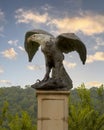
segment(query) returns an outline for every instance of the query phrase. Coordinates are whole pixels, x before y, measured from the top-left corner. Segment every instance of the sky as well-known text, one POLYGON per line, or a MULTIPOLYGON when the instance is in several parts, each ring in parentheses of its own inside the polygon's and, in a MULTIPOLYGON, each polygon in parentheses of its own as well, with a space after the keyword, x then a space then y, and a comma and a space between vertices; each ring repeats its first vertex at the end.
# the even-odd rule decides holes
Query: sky
POLYGON ((37 78, 41 80, 44 76, 45 72, 45 64, 44 57, 40 49, 36 54, 32 62, 28 62, 28 57, 25 51, 24 46, 24 41, 25 33, 30 30, 36 29, 40 29, 45 30, 51 33, 55 36, 58 36, 59 34, 68 32, 74 33, 82 40, 85 45, 87 49, 87 58, 85 66, 82 64, 77 52, 72 52, 66 55, 63 63, 67 72, 71 78, 73 82, 73 87, 75 88, 79 86, 83 83, 88 87, 98 87, 102 84, 104 84, 104 0, 0 0, 0 87, 18 86, 19 85, 22 87, 36 83, 37 78))

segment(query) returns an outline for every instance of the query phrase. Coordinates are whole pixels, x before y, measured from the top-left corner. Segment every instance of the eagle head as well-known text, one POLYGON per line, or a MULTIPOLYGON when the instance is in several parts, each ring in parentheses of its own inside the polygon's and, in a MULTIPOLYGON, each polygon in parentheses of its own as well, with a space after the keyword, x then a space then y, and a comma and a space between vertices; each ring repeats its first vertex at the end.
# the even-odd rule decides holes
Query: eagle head
POLYGON ((30 39, 28 40, 35 42, 36 42, 40 45, 42 45, 40 46, 44 45, 51 40, 51 36, 46 34, 34 34, 28 38, 30 39))
POLYGON ((30 36, 26 39, 25 44, 25 49, 28 54, 29 61, 31 62, 33 58, 33 57, 38 49, 38 48, 40 45, 42 49, 45 48, 47 41, 49 44, 50 39, 51 41, 52 36, 45 34, 34 34, 30 36))

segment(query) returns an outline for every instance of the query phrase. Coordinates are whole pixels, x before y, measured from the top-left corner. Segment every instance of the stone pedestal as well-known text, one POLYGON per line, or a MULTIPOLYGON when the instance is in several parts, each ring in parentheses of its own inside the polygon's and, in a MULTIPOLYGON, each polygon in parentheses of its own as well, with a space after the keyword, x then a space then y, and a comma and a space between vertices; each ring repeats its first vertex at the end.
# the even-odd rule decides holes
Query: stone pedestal
POLYGON ((68 130, 68 103, 69 91, 36 91, 37 98, 38 102, 38 115, 37 120, 38 118, 37 123, 37 130, 68 130))

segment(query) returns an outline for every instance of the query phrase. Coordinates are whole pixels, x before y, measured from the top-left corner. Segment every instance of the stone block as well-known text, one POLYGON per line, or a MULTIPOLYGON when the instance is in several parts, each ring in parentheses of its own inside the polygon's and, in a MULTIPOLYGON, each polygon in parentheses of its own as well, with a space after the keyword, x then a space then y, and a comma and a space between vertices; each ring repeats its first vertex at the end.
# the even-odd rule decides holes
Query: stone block
POLYGON ((71 92, 67 91, 36 91, 37 98, 38 102, 38 109, 37 120, 38 118, 37 123, 37 130, 68 130, 68 103, 69 93, 71 92))

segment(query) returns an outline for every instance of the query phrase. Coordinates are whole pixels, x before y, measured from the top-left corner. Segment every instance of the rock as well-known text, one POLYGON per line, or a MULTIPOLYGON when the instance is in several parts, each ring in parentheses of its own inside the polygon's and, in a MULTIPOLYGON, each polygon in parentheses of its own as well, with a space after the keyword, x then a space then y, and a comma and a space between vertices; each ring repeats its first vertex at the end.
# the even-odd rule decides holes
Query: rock
POLYGON ((64 90, 70 90, 67 88, 69 87, 64 84, 66 83, 63 83, 61 79, 58 79, 50 78, 46 81, 41 81, 34 83, 36 84, 31 85, 31 87, 37 90, 58 90, 56 91, 61 90, 63 91, 64 90))

